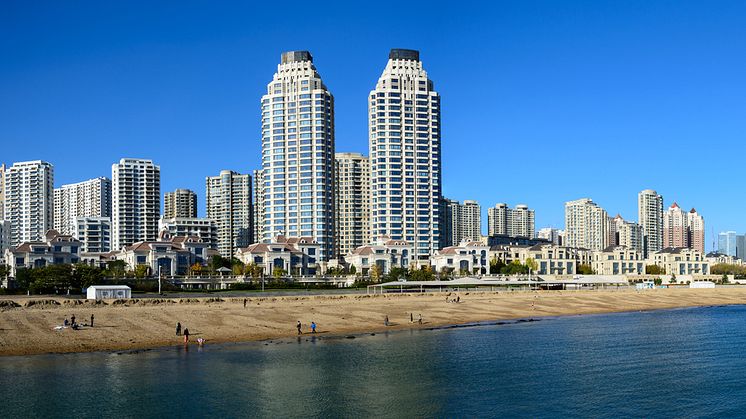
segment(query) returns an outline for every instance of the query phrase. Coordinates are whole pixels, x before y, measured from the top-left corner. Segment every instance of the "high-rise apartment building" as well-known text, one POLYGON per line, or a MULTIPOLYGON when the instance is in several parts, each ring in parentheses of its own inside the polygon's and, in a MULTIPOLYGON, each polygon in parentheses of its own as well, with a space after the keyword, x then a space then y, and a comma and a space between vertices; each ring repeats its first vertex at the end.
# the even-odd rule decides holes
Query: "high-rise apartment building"
POLYGON ((5 178, 6 166, 3 162, 0 166, 0 221, 5 220, 4 212, 5 190, 5 178))
POLYGON ((541 239, 547 240, 552 243, 558 245, 564 245, 564 231, 556 228, 547 227, 539 229, 536 233, 536 238, 541 239))
POLYGON ((513 237, 523 237, 534 238, 535 228, 534 210, 530 210, 527 205, 518 205, 513 209, 509 208, 507 204, 503 203, 498 203, 493 207, 488 209, 488 235, 492 236, 499 235, 503 235, 513 237))
POLYGON ((81 216, 74 219, 73 229, 70 234, 81 242, 80 253, 102 253, 111 251, 112 239, 112 223, 110 217, 88 216, 81 216))
POLYGON ((253 173, 253 229, 252 242, 261 242, 263 237, 264 227, 264 199, 263 190, 264 178, 262 170, 254 170, 253 173))
POLYGON ((313 237, 321 246, 321 260, 327 260, 333 257, 335 228, 334 193, 334 103, 333 96, 324 84, 314 65, 311 54, 307 51, 291 51, 283 53, 273 80, 267 86, 267 94, 262 97, 262 169, 264 177, 262 192, 264 203, 264 223, 263 240, 268 241, 279 234, 289 237, 313 237))
POLYGON ((704 221, 702 216, 698 214, 694 208, 688 212, 683 211, 675 201, 663 214, 663 245, 665 248, 670 247, 683 247, 696 249, 704 253, 704 221))
POLYGON ((607 240, 606 227, 608 224, 608 215, 606 211, 588 198, 583 198, 578 200, 565 202, 565 245, 569 247, 589 249, 590 250, 603 250, 608 244, 607 240))
POLYGON ((222 257, 232 257, 236 249, 248 246, 253 243, 252 194, 252 180, 250 175, 237 173, 229 170, 222 170, 220 176, 206 177, 206 195, 207 217, 216 223, 218 236, 218 250, 222 257))
POLYGON ((335 153, 336 165, 335 171, 336 181, 336 198, 335 209, 337 214, 335 223, 337 231, 335 242, 337 246, 337 257, 343 257, 351 253, 354 249, 371 243, 370 228, 370 167, 368 158, 358 153, 335 153))
POLYGON ((624 246, 637 251, 642 252, 644 239, 642 227, 637 223, 624 220, 621 215, 617 215, 613 220, 614 239, 606 244, 608 246, 615 245, 620 246, 624 246))
POLYGON ((72 235, 76 227, 78 217, 103 217, 111 219, 112 211, 112 181, 104 176, 77 183, 64 185, 54 189, 54 229, 63 235, 72 235))
POLYGON ((175 191, 166 193, 164 197, 164 218, 197 218, 197 197, 196 193, 188 189, 176 189, 175 191))
MULTIPOLYGON (((214 221, 208 218, 184 217, 164 218, 159 219, 159 231, 166 230, 170 233, 172 237, 188 237, 193 236, 201 239, 208 244, 210 249, 217 249, 218 245, 218 229, 214 221)), ((199 255, 205 257, 207 255, 199 255)))
POLYGON ((477 201, 471 200, 465 200, 462 204, 458 201, 443 197, 441 201, 441 248, 459 245, 463 240, 478 241, 481 239, 481 208, 477 201))
POLYGON ((44 239, 46 232, 53 228, 53 210, 54 202, 53 188, 54 180, 53 166, 47 162, 36 160, 37 161, 17 162, 5 170, 5 191, 4 216, 10 223, 10 231, 9 236, 12 247, 28 241, 38 241, 44 239))
POLYGON ((124 158, 112 165, 112 250, 120 250, 123 246, 127 246, 140 241, 155 241, 158 236, 158 221, 160 217, 160 167, 153 164, 152 160, 146 159, 124 158))
POLYGON ((663 197, 655 191, 650 189, 642 190, 638 195, 638 224, 642 227, 644 236, 643 250, 643 254, 646 258, 663 248, 663 197))
POLYGON ((414 245, 416 260, 425 261, 438 250, 442 225, 440 216, 441 178, 441 126, 440 97, 423 67, 418 51, 402 49, 391 49, 387 64, 374 89, 370 92, 368 105, 369 113, 369 136, 371 171, 371 219, 373 236, 385 235, 395 240, 405 240, 414 245))

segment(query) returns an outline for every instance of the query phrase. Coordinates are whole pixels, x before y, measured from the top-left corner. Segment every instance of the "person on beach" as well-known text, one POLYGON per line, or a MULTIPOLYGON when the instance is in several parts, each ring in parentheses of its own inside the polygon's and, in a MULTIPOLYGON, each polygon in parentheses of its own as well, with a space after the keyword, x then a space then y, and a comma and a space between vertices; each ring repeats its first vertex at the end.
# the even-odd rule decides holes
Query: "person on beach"
POLYGON ((419 324, 422 324, 422 316, 420 313, 419 316, 418 320, 419 324))
POLYGON ((298 335, 301 335, 302 333, 301 328, 302 330, 302 326, 300 321, 297 321, 297 326, 296 324, 298 335))
POLYGON ((185 328, 184 331, 184 343, 187 344, 189 340, 189 332, 188 328, 185 328))
POLYGON ((248 299, 244 298, 243 303, 243 307, 246 308, 247 306, 247 300, 248 299))
POLYGON ((410 323, 413 323, 414 322, 413 317, 413 313, 410 313, 410 323))
POLYGON ((460 301, 460 296, 457 296, 456 301, 458 304, 460 301))
POLYGON ((69 322, 67 318, 65 318, 63 322, 63 326, 67 327, 69 324, 69 322))
POLYGON ((385 326, 389 326, 389 319, 387 315, 386 315, 384 320, 384 324, 385 326))
POLYGON ((74 325, 75 323, 75 317, 76 319, 75 315, 72 315, 71 318, 71 324, 74 325))
POLYGON ((312 333, 316 333, 316 329, 317 325, 312 320, 311 325, 312 333))
POLYGON ((93 327, 94 325, 94 314, 91 314, 90 321, 90 327, 93 327))
POLYGON ((181 333, 181 326, 180 322, 177 322, 176 329, 176 336, 179 336, 181 333))

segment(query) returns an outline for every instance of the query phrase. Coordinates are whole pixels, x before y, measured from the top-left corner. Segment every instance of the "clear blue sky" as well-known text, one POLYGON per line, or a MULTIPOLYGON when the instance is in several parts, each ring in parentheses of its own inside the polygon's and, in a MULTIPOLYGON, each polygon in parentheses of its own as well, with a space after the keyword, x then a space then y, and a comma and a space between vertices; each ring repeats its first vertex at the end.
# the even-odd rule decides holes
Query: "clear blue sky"
POLYGON ((54 163, 56 186, 110 174, 110 165, 122 157, 149 157, 162 167, 162 191, 183 187, 197 190, 204 215, 204 178, 226 168, 245 173, 260 166, 260 99, 284 50, 310 49, 320 73, 336 98, 336 150, 367 152, 366 96, 385 66, 389 48, 419 48, 424 65, 442 96, 444 195, 454 199, 477 199, 485 210, 496 202, 525 203, 536 210, 537 227, 563 225, 563 202, 588 196, 612 213, 636 220, 636 192, 649 187, 664 195, 666 207, 675 200, 684 208, 696 207, 706 218, 708 249, 712 241, 711 231, 731 229, 746 233, 744 182, 740 168, 746 147, 746 3, 739 1, 513 1, 488 2, 367 2, 365 7, 351 2, 281 2, 283 9, 270 2, 58 2, 4 1, 0 13, 0 162, 43 159, 54 163))

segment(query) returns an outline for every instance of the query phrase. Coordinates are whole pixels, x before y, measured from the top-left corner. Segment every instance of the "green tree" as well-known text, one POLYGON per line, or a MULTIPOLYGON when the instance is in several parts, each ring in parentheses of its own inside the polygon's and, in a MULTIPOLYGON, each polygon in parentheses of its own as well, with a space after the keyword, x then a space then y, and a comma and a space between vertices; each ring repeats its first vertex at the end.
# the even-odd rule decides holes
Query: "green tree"
POLYGON ((646 274, 653 275, 658 275, 665 274, 665 270, 661 267, 657 265, 647 265, 646 264, 645 269, 646 274))
POLYGON ((278 279, 285 275, 286 273, 287 272, 283 269, 279 267, 275 267, 272 272, 273 277, 277 279, 278 279))
POLYGON ((515 260, 509 264, 505 266, 501 269, 501 273, 506 275, 510 275, 527 274, 528 272, 528 267, 522 264, 519 261, 515 260))
POLYGON ((127 265, 125 261, 121 260, 107 261, 107 267, 102 274, 106 277, 115 278, 121 278, 125 276, 126 272, 127 265))
POLYGON ((357 269, 356 269, 355 265, 350 265, 349 270, 349 274, 353 275, 357 273, 357 269))
POLYGON ((499 260, 496 256, 492 256, 494 257, 490 260, 489 274, 500 274, 502 270, 506 265, 500 258, 499 260))
POLYGON ((530 269, 530 271, 535 273, 538 269, 538 263, 532 258, 527 258, 525 263, 526 267, 530 269))
POLYGON ((441 268, 439 275, 439 279, 442 280, 447 280, 451 275, 453 271, 453 269, 445 266, 441 268))
POLYGON ((411 277, 410 272, 407 271, 407 269, 400 267, 396 266, 391 268, 389 272, 386 276, 387 281, 396 281, 400 279, 407 279, 411 277))
POLYGON ((374 264, 369 270, 369 275, 372 282, 380 282, 383 277, 383 270, 381 266, 377 264, 374 264))
POLYGON ((147 265, 137 265, 134 270, 134 274, 136 278, 141 279, 146 277, 147 275, 148 270, 149 266, 147 265))
POLYGON ((577 269, 577 273, 583 275, 590 275, 595 274, 595 272, 591 266, 587 264, 580 264, 577 269))
POLYGON ((410 270, 409 275, 410 279, 414 281, 431 281, 435 279, 433 271, 431 266, 428 265, 423 268, 419 269, 413 268, 410 270))
POLYGON ((208 264, 211 272, 213 273, 217 272, 218 269, 223 268, 231 268, 231 259, 225 258, 220 255, 213 255, 210 259, 208 264))
POLYGON ((101 284, 103 277, 103 270, 98 267, 85 264, 76 264, 73 273, 73 286, 78 289, 83 289, 96 284, 101 284))
POLYGON ((231 267, 232 273, 237 276, 244 275, 245 271, 245 264, 237 258, 233 258, 232 260, 231 267))

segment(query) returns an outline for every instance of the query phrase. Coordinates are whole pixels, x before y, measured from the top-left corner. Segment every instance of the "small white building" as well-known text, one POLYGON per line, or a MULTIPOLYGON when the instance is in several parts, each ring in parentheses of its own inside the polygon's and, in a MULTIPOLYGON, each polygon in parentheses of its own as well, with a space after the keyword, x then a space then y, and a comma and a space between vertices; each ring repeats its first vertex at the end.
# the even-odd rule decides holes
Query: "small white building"
POLYGON ((129 286, 123 285, 92 285, 87 288, 87 299, 95 300, 110 299, 131 299, 131 290, 129 286))

